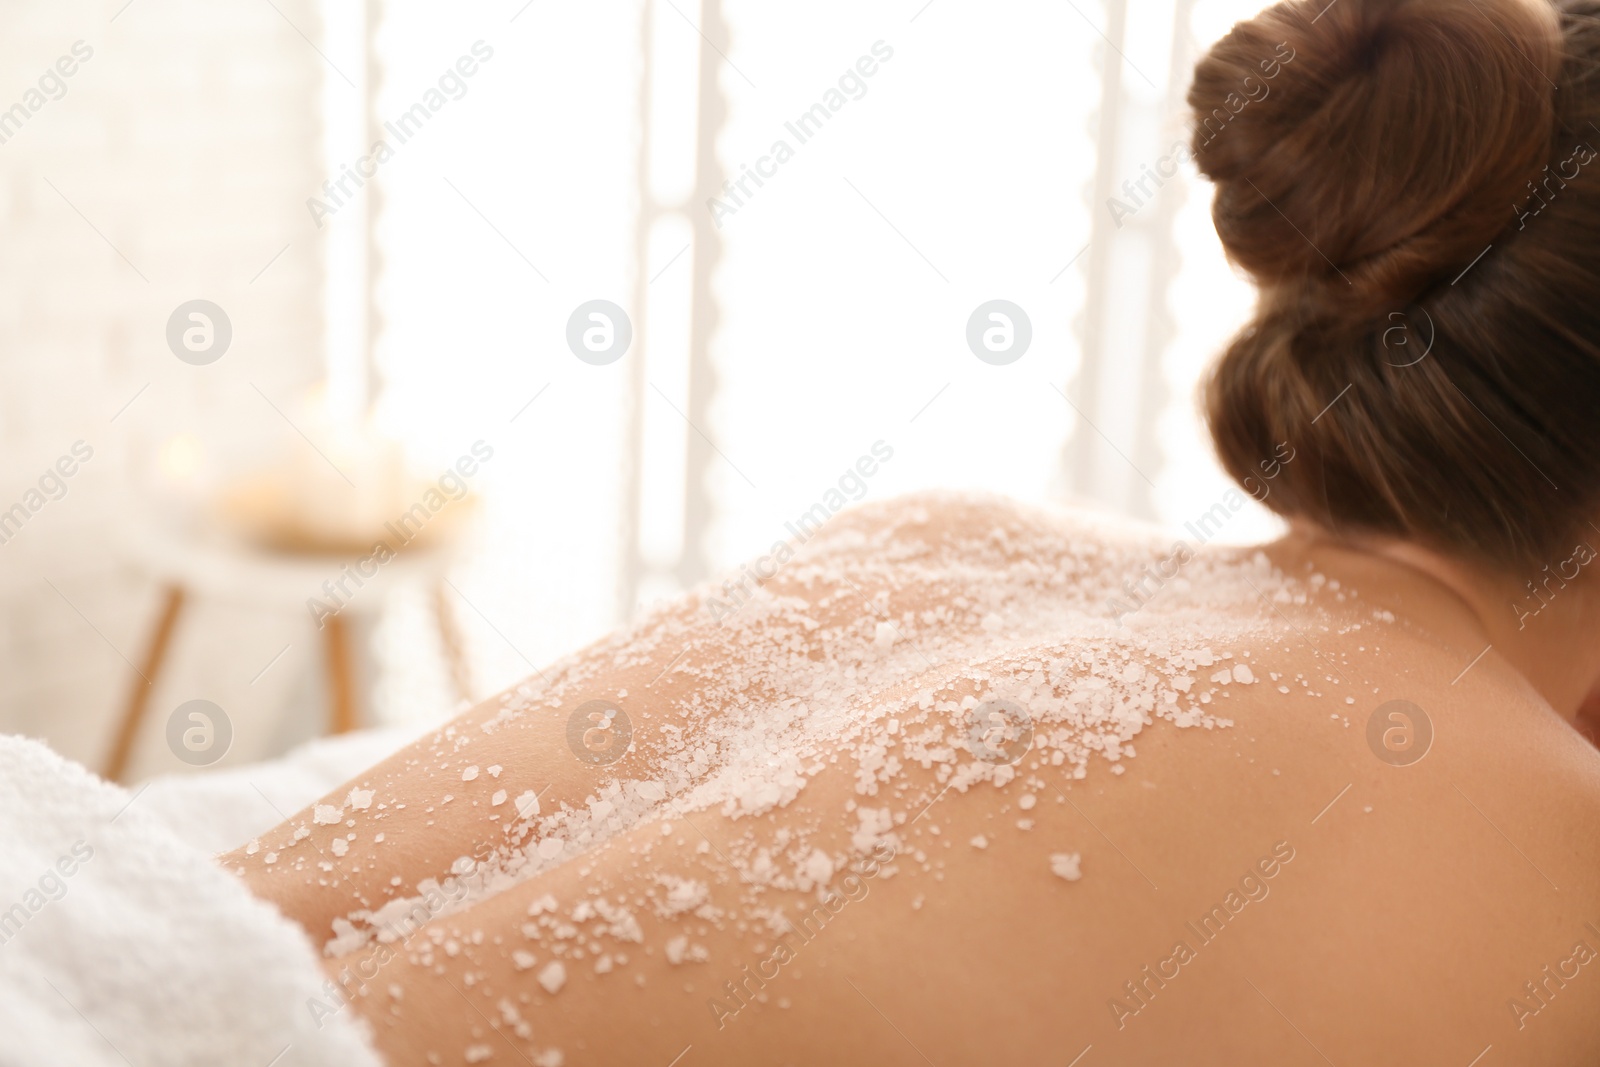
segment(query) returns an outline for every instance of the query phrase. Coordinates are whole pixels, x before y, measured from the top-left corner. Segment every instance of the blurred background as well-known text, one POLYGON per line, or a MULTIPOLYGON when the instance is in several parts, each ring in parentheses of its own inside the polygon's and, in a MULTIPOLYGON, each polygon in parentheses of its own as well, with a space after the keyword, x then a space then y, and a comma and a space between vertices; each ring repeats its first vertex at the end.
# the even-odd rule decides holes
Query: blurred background
MULTIPOLYGON (((0 367, 0 731, 26 733, 121 779, 261 759, 325 732, 420 720, 494 693, 664 597, 766 550, 876 444, 893 451, 859 493, 872 500, 931 486, 995 490, 1028 500, 1079 501, 1179 528, 1227 490, 1199 423, 1193 391, 1204 365, 1248 313, 1249 290, 1223 260, 1208 218, 1209 190, 1171 156, 1189 129, 1181 98, 1198 51, 1259 5, 1235 0, 817 0, 801 5, 732 0, 472 0, 23 0, 0 11, 0 367)), ((1219 534, 1232 542, 1270 535, 1273 521, 1253 503, 1219 534)))

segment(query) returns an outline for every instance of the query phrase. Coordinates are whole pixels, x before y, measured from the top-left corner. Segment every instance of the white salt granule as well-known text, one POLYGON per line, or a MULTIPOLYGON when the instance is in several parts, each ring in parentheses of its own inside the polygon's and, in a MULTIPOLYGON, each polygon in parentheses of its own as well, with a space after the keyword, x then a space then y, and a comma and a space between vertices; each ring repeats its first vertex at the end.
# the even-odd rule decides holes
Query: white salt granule
POLYGON ((498 806, 504 803, 507 798, 507 790, 501 789, 494 792, 491 799, 491 806, 498 806))
POLYGON ((1081 876, 1080 864, 1081 858, 1079 853, 1053 853, 1049 858, 1050 868, 1053 874, 1067 881, 1075 881, 1080 880, 1081 876))
POLYGON ((1236 664, 1232 670, 1232 677, 1235 682, 1242 684, 1251 684, 1255 682, 1255 677, 1249 666, 1242 664, 1236 664))
POLYGON ((479 772, 477 765, 470 765, 464 769, 461 776, 461 781, 468 782, 475 780, 478 776, 479 772))
POLYGON ((503 770, 501 765, 496 764, 488 767, 487 772, 491 777, 498 778, 503 770))
POLYGON ((986 836, 980 834, 970 839, 969 844, 976 849, 986 849, 989 843, 986 836))
POLYGON ((492 1058, 494 1052, 490 1046, 483 1044, 476 1044, 465 1048, 464 1057, 466 1063, 473 1064, 485 1062, 492 1058))
POLYGON ((878 622, 875 629, 874 646, 881 650, 891 648, 895 642, 897 636, 895 628, 891 622, 878 622))
POLYGON ((698 908, 709 899, 709 891, 707 885, 697 880, 680 878, 672 875, 662 875, 656 880, 668 889, 665 900, 659 910, 665 916, 678 915, 698 908))
POLYGON ((1030 810, 1036 806, 1037 799, 1034 794, 1028 793, 1019 798, 1018 805, 1021 810, 1030 810))
POLYGON ((709 953, 705 946, 697 943, 690 943, 687 936, 680 935, 669 940, 664 947, 664 951, 669 963, 676 965, 688 962, 705 962, 709 957, 709 953))
POLYGON ((553 859, 560 855, 566 844, 561 838, 552 837, 540 841, 537 850, 540 857, 546 860, 553 859))
POLYGON ((366 810, 370 808, 375 791, 356 788, 352 788, 346 800, 346 805, 353 810, 366 810))
POLYGON ((540 813, 540 809, 537 795, 531 789, 520 794, 516 799, 515 804, 519 818, 525 819, 540 813))
POLYGON ((566 981, 566 968, 560 961, 552 961, 539 972, 537 979, 540 985, 550 994, 554 995, 562 989, 566 981))
POLYGON ((348 852, 348 842, 343 838, 334 838, 330 843, 330 848, 333 854, 337 857, 343 857, 348 852))
POLYGON ((320 825, 334 825, 341 821, 343 814, 342 809, 325 804, 316 804, 313 810, 313 822, 320 825))
POLYGON ((536 957, 531 953, 525 950, 518 949, 513 951, 511 955, 514 966, 519 971, 525 971, 531 969, 536 963, 536 957))

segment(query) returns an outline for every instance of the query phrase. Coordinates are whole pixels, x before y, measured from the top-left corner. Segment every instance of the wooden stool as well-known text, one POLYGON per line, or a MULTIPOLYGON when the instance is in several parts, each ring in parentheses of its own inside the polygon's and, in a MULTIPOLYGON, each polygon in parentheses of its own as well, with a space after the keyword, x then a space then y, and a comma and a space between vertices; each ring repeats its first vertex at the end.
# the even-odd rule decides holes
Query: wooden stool
MULTIPOLYGON (((102 775, 112 781, 122 781, 148 712, 148 707, 186 605, 200 596, 277 609, 303 610, 306 596, 322 595, 321 582, 340 574, 349 557, 313 555, 266 550, 216 537, 151 527, 134 545, 136 561, 162 582, 162 597, 141 665, 130 686, 102 775)), ((404 550, 367 579, 345 608, 320 620, 330 712, 327 732, 337 734, 354 730, 362 724, 350 629, 342 611, 359 602, 361 612, 375 613, 389 590, 399 583, 425 583, 432 588, 432 606, 452 684, 459 700, 473 698, 469 667, 460 631, 447 596, 444 576, 454 555, 450 545, 439 545, 404 550)))

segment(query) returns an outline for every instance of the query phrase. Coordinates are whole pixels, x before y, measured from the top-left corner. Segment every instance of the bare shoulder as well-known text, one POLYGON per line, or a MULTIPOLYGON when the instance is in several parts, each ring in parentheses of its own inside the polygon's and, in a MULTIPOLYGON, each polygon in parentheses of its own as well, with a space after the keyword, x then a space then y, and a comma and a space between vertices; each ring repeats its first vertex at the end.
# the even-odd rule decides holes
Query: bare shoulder
MULTIPOLYGON (((506 720, 558 725, 581 700, 612 700, 636 721, 639 752, 612 763, 551 761, 552 790, 500 831, 513 845, 497 891, 431 920, 364 1004, 391 1056, 422 1048, 454 1061, 470 1041, 418 1005, 468 1002, 523 1056, 563 1048, 570 1062, 699 1062, 1075 1062, 1468 1064, 1491 1044, 1516 1061, 1579 1066, 1600 1041, 1599 930, 1600 757, 1481 649, 1450 647, 1325 577, 1286 573, 1261 551, 1199 550, 1110 522, 965 495, 929 494, 843 512, 809 537, 727 614, 707 622, 705 589, 610 644, 632 675, 596 665, 549 707, 506 708, 506 720), (661 651, 643 670, 629 658, 642 643, 661 651)), ((462 778, 490 756, 458 749, 436 760, 452 793, 495 810, 498 801, 462 778)), ((376 924, 362 962, 386 963, 376 924)), ((384 912, 421 907, 398 896, 384 912)))

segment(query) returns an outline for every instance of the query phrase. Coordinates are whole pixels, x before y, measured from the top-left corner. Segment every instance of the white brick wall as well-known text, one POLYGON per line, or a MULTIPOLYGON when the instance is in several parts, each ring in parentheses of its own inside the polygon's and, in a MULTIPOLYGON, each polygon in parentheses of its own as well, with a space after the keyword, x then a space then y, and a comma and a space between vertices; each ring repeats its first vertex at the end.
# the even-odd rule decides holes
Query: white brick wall
MULTIPOLYGON (((98 766, 133 672, 122 656, 139 663, 159 596, 150 578, 125 560, 130 508, 146 494, 158 447, 178 432, 200 438, 214 469, 228 469, 265 452, 285 428, 251 383, 286 408, 295 391, 321 375, 320 251, 303 202, 321 182, 318 104, 325 63, 295 28, 317 39, 316 0, 21 0, 0 7, 0 109, 10 108, 79 39, 94 52, 67 81, 64 97, 46 102, 0 149, 0 510, 10 506, 78 438, 94 446, 94 458, 0 550, 0 730, 41 735, 68 755, 98 766), (199 296, 220 303, 233 322, 233 346, 216 364, 197 368, 178 361, 164 344, 165 323, 176 305, 199 296), (113 423, 110 418, 138 392, 139 398, 113 423), (289 249, 251 283, 285 244, 289 249)), ((314 717, 305 672, 320 665, 303 619, 202 604, 185 621, 169 669, 158 687, 135 774, 179 767, 160 741, 160 725, 175 704, 200 696, 224 705, 236 724, 233 758, 248 758, 281 738, 280 706, 293 701, 314 717), (292 650, 255 686, 248 681, 291 639, 292 650)))

